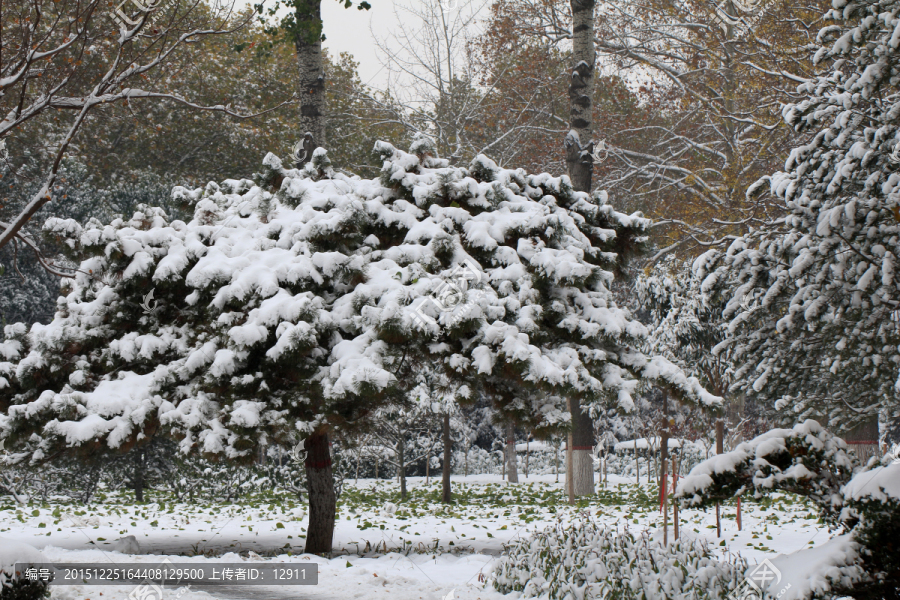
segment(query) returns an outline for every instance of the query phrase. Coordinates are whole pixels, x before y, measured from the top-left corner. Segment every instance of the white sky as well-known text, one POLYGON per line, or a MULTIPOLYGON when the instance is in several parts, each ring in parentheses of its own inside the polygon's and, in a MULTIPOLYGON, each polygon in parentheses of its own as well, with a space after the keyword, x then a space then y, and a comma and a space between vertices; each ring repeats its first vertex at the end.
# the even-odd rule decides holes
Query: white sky
MULTIPOLYGON (((322 0, 321 9, 326 40, 324 45, 332 56, 337 56, 342 52, 349 52, 359 64, 359 75, 363 82, 378 87, 383 87, 387 80, 387 69, 383 69, 379 57, 379 53, 375 40, 375 36, 381 39, 389 38, 396 29, 399 18, 394 6, 410 6, 419 0, 368 0, 373 7, 367 11, 361 11, 356 8, 359 0, 354 0, 354 6, 345 10, 343 3, 336 0, 322 0)), ((453 7, 461 6, 471 0, 445 0, 453 7)), ((256 5, 260 0, 236 0, 237 5, 256 5)), ((485 2, 481 11, 484 18, 489 12, 490 2, 485 2)))
MULTIPOLYGON (((381 88, 386 82, 388 73, 379 60, 379 52, 375 42, 375 36, 381 39, 389 38, 398 25, 398 14, 403 15, 403 11, 395 11, 395 6, 411 5, 420 0, 368 0, 373 7, 367 11, 360 11, 354 6, 346 10, 341 2, 334 0, 322 0, 321 8, 326 40, 324 44, 332 55, 336 56, 341 52, 349 52, 359 64, 359 75, 363 82, 381 88)), ((460 6, 470 0, 447 0, 449 6, 460 6)), ((481 18, 488 16, 490 3, 484 1, 481 18)))
POLYGON ((332 55, 336 56, 342 52, 350 52, 359 63, 359 74, 362 81, 377 86, 383 85, 387 77, 387 70, 383 69, 378 58, 373 32, 380 38, 388 36, 395 27, 397 20, 394 10, 395 0, 369 0, 373 7, 367 11, 360 11, 354 6, 346 10, 337 0, 322 0, 322 13, 324 33, 326 38, 324 45, 332 55))

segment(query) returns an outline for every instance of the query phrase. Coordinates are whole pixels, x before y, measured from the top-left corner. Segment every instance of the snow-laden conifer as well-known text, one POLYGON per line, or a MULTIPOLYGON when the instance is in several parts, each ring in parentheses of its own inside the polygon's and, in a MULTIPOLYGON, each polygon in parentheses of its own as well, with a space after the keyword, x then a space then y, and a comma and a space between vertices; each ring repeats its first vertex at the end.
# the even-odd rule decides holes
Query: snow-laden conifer
POLYGON ((779 597, 785 600, 810 600, 820 598, 850 597, 862 600, 895 597, 900 585, 900 553, 896 550, 900 536, 900 462, 886 457, 881 465, 874 459, 863 467, 845 442, 811 419, 788 429, 774 429, 739 445, 733 451, 710 458, 696 466, 678 485, 675 497, 690 506, 702 507, 743 494, 760 498, 776 492, 789 492, 809 498, 818 507, 822 520, 839 533, 823 545, 776 557, 772 562, 787 578, 768 585, 768 595, 778 595, 780 590, 787 588, 779 597))
POLYGON ((327 435, 359 426, 374 409, 403 397, 416 382, 410 374, 425 362, 472 386, 490 390, 503 405, 527 398, 527 412, 565 419, 560 397, 576 393, 585 405, 630 410, 637 378, 653 378, 689 401, 713 405, 720 401, 667 360, 638 351, 647 330, 614 303, 608 288, 624 256, 644 243, 648 221, 616 212, 603 196, 574 192, 567 178, 502 169, 482 155, 468 167, 452 167, 417 140, 417 154, 408 154, 380 141, 375 147, 384 162, 380 179, 368 180, 336 173, 321 148, 303 169, 287 169, 270 153, 255 180, 226 180, 193 190, 176 187, 172 196, 195 207, 193 220, 172 222, 159 208, 143 207, 132 216, 108 223, 49 219, 44 228, 63 238, 80 271, 59 301, 57 315, 49 325, 7 327, 0 349, 0 398, 6 410, 0 421, 0 434, 20 457, 39 462, 71 447, 122 450, 162 432, 179 440, 181 451, 248 460, 261 445, 288 444, 304 439, 311 506, 308 551, 330 551, 334 504, 327 435))
MULTIPOLYGON (((821 30, 815 60, 830 65, 824 74, 798 86, 805 99, 785 106, 782 114, 789 125, 809 139, 791 152, 783 171, 768 178, 772 193, 785 204, 786 214, 760 230, 733 242, 724 256, 714 251, 700 258, 695 265, 707 291, 726 284, 733 293, 724 315, 732 320, 727 343, 740 367, 736 372, 745 390, 785 409, 787 422, 813 417, 847 428, 878 416, 897 418, 900 383, 900 281, 896 276, 900 224, 900 96, 896 89, 900 76, 900 52, 897 35, 900 19, 896 1, 836 2, 826 16, 834 22, 821 30)), ((748 193, 762 192, 766 182, 760 180, 748 193)))

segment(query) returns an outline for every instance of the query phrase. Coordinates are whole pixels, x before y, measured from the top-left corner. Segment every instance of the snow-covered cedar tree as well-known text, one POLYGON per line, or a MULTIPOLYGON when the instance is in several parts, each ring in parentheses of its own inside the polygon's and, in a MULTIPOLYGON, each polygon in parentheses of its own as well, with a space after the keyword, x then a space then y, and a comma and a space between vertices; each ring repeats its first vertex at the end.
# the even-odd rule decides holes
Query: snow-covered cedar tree
POLYGON ((617 263, 616 248, 641 243, 648 221, 615 212, 603 197, 573 192, 568 179, 502 169, 481 155, 466 169, 424 153, 421 158, 380 142, 375 146, 384 163, 380 179, 368 180, 336 173, 320 148, 303 170, 286 169, 269 153, 256 180, 227 180, 194 190, 174 187, 174 199, 194 203, 194 219, 170 221, 162 209, 142 206, 132 217, 109 222, 48 219, 44 229, 65 239, 65 248, 81 268, 59 300, 55 318, 49 325, 8 325, 0 351, 0 436, 22 460, 41 461, 73 447, 83 451, 122 450, 162 433, 178 439, 181 451, 250 461, 260 446, 293 444, 300 435, 305 441, 310 513, 307 552, 330 552, 336 507, 327 437, 335 431, 351 432, 379 407, 401 399, 415 383, 412 369, 430 362, 470 385, 482 384, 510 403, 527 396, 526 411, 562 417, 561 395, 577 393, 585 405, 633 407, 631 395, 639 377, 651 377, 688 400, 713 405, 721 401, 667 360, 638 351, 647 330, 611 301, 608 289, 617 263))
POLYGON ((867 466, 862 466, 843 440, 824 429, 815 420, 808 420, 789 429, 774 429, 736 447, 733 451, 713 457, 699 464, 679 483, 675 497, 688 506, 702 507, 743 494, 758 498, 777 492, 788 492, 807 497, 818 506, 823 520, 840 533, 824 544, 773 559, 773 564, 789 579, 771 585, 767 591, 774 595, 790 583, 790 587, 779 600, 805 600, 817 598, 851 597, 861 600, 897 599, 900 586, 900 462, 885 459, 883 465, 873 458, 867 466))
POLYGON ((559 521, 532 536, 522 538, 509 545, 506 552, 490 576, 490 582, 500 593, 521 592, 523 598, 546 597, 555 600, 574 598, 605 600, 624 598, 640 598, 648 600, 682 599, 705 600, 723 600, 740 587, 747 564, 743 558, 729 555, 724 561, 703 541, 684 535, 667 546, 643 533, 636 535, 626 527, 622 530, 599 525, 586 513, 576 513, 570 522, 559 521))
MULTIPOLYGON (((846 430, 881 416, 885 423, 900 418, 900 279, 896 275, 900 242, 900 112, 900 52, 897 34, 900 23, 900 1, 834 1, 826 16, 834 22, 821 30, 815 60, 832 64, 824 74, 799 86, 806 99, 783 107, 785 122, 810 140, 792 151, 782 171, 767 179, 772 193, 784 203, 785 215, 761 229, 733 242, 725 254, 710 251, 694 264, 707 290, 723 285, 732 291, 724 315, 731 320, 726 344, 740 367, 735 374, 745 390, 782 409, 786 423, 813 417, 838 430, 846 430)), ((762 192, 767 181, 761 179, 747 194, 762 192)))

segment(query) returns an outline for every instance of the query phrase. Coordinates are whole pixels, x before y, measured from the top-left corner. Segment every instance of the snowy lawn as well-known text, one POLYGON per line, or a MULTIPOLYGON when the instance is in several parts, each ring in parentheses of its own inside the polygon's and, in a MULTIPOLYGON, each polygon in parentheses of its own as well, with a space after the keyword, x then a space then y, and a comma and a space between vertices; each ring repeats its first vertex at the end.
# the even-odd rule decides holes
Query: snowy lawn
MULTIPOLYGON (((232 562, 237 560, 312 561, 319 563, 319 586, 191 590, 179 600, 207 598, 206 591, 218 598, 374 598, 391 595, 392 600, 438 600, 454 588, 456 599, 499 598, 497 592, 480 587, 479 576, 487 574, 504 544, 572 513, 562 483, 555 483, 553 475, 531 476, 521 484, 509 485, 492 475, 454 477, 455 504, 447 509, 440 502, 440 481, 426 485, 423 478, 409 478, 409 500, 400 504, 398 483, 384 480, 346 481, 334 537, 337 556, 330 560, 302 554, 306 521, 306 507, 287 495, 258 494, 234 504, 174 502, 171 498, 151 492, 150 502, 138 506, 127 495, 101 494, 90 508, 58 501, 45 506, 0 506, 0 536, 25 542, 41 549, 52 562, 138 561, 158 562, 164 554, 174 561, 197 560, 232 562), (116 540, 125 535, 135 535, 144 553, 157 555, 133 559, 112 551, 116 540)), ((800 498, 781 495, 770 501, 743 503, 743 531, 737 531, 734 505, 723 506, 723 539, 716 540, 714 511, 683 510, 680 515, 682 531, 707 538, 715 548, 741 554, 752 563, 823 543, 832 536, 817 520, 814 509, 800 498)), ((649 529, 661 537, 662 516, 659 512, 655 486, 611 476, 611 486, 579 504, 578 510, 589 510, 599 522, 635 530, 649 529)), ((70 600, 116 600, 126 597, 131 587, 54 587, 53 597, 70 600)))

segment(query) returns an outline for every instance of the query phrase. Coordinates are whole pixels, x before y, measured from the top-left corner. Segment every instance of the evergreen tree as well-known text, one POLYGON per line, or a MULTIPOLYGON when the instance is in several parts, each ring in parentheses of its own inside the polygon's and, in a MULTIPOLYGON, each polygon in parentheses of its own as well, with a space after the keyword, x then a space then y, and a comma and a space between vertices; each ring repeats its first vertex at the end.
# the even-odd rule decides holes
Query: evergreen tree
POLYGON ((608 288, 621 264, 619 254, 633 252, 645 239, 647 220, 615 212, 603 195, 574 192, 568 178, 501 169, 481 155, 466 169, 434 157, 433 142, 419 137, 408 154, 380 141, 375 147, 384 163, 380 179, 362 179, 335 172, 321 147, 302 169, 284 169, 276 156, 268 154, 255 180, 227 180, 193 190, 175 187, 172 198, 194 206, 192 220, 171 220, 161 208, 143 206, 129 219, 98 220, 48 219, 44 232, 61 238, 70 259, 79 265, 49 326, 7 325, 0 350, 0 437, 20 458, 38 462, 74 448, 128 448, 162 433, 178 439, 180 451, 250 462, 262 446, 304 443, 310 507, 307 552, 330 552, 336 503, 328 436, 359 429, 376 409, 401 401, 416 383, 414 369, 430 364, 457 381, 489 388, 503 408, 567 419, 559 398, 576 396, 590 410, 614 406, 626 412, 634 408, 631 394, 641 378, 653 379, 685 399, 714 406, 721 402, 665 358, 645 356, 639 349, 648 331, 613 302, 608 288))
MULTIPOLYGON (((900 176, 895 172, 900 153, 900 96, 895 89, 900 78, 900 55, 895 38, 897 2, 836 2, 826 16, 838 24, 821 29, 815 61, 833 63, 828 72, 799 86, 806 98, 783 108, 784 119, 797 133, 810 136, 810 141, 793 149, 783 171, 767 179, 773 195, 784 204, 787 215, 732 243, 726 253, 709 252, 694 263, 705 294, 724 289, 729 297, 723 314, 730 319, 727 338, 718 348, 729 351, 738 366, 734 375, 741 388, 780 410, 785 421, 817 417, 839 431, 875 421, 880 414, 884 423, 900 417, 900 319, 900 282, 895 275, 900 233, 900 176)), ((762 192, 766 182, 762 179, 748 193, 762 192)))

